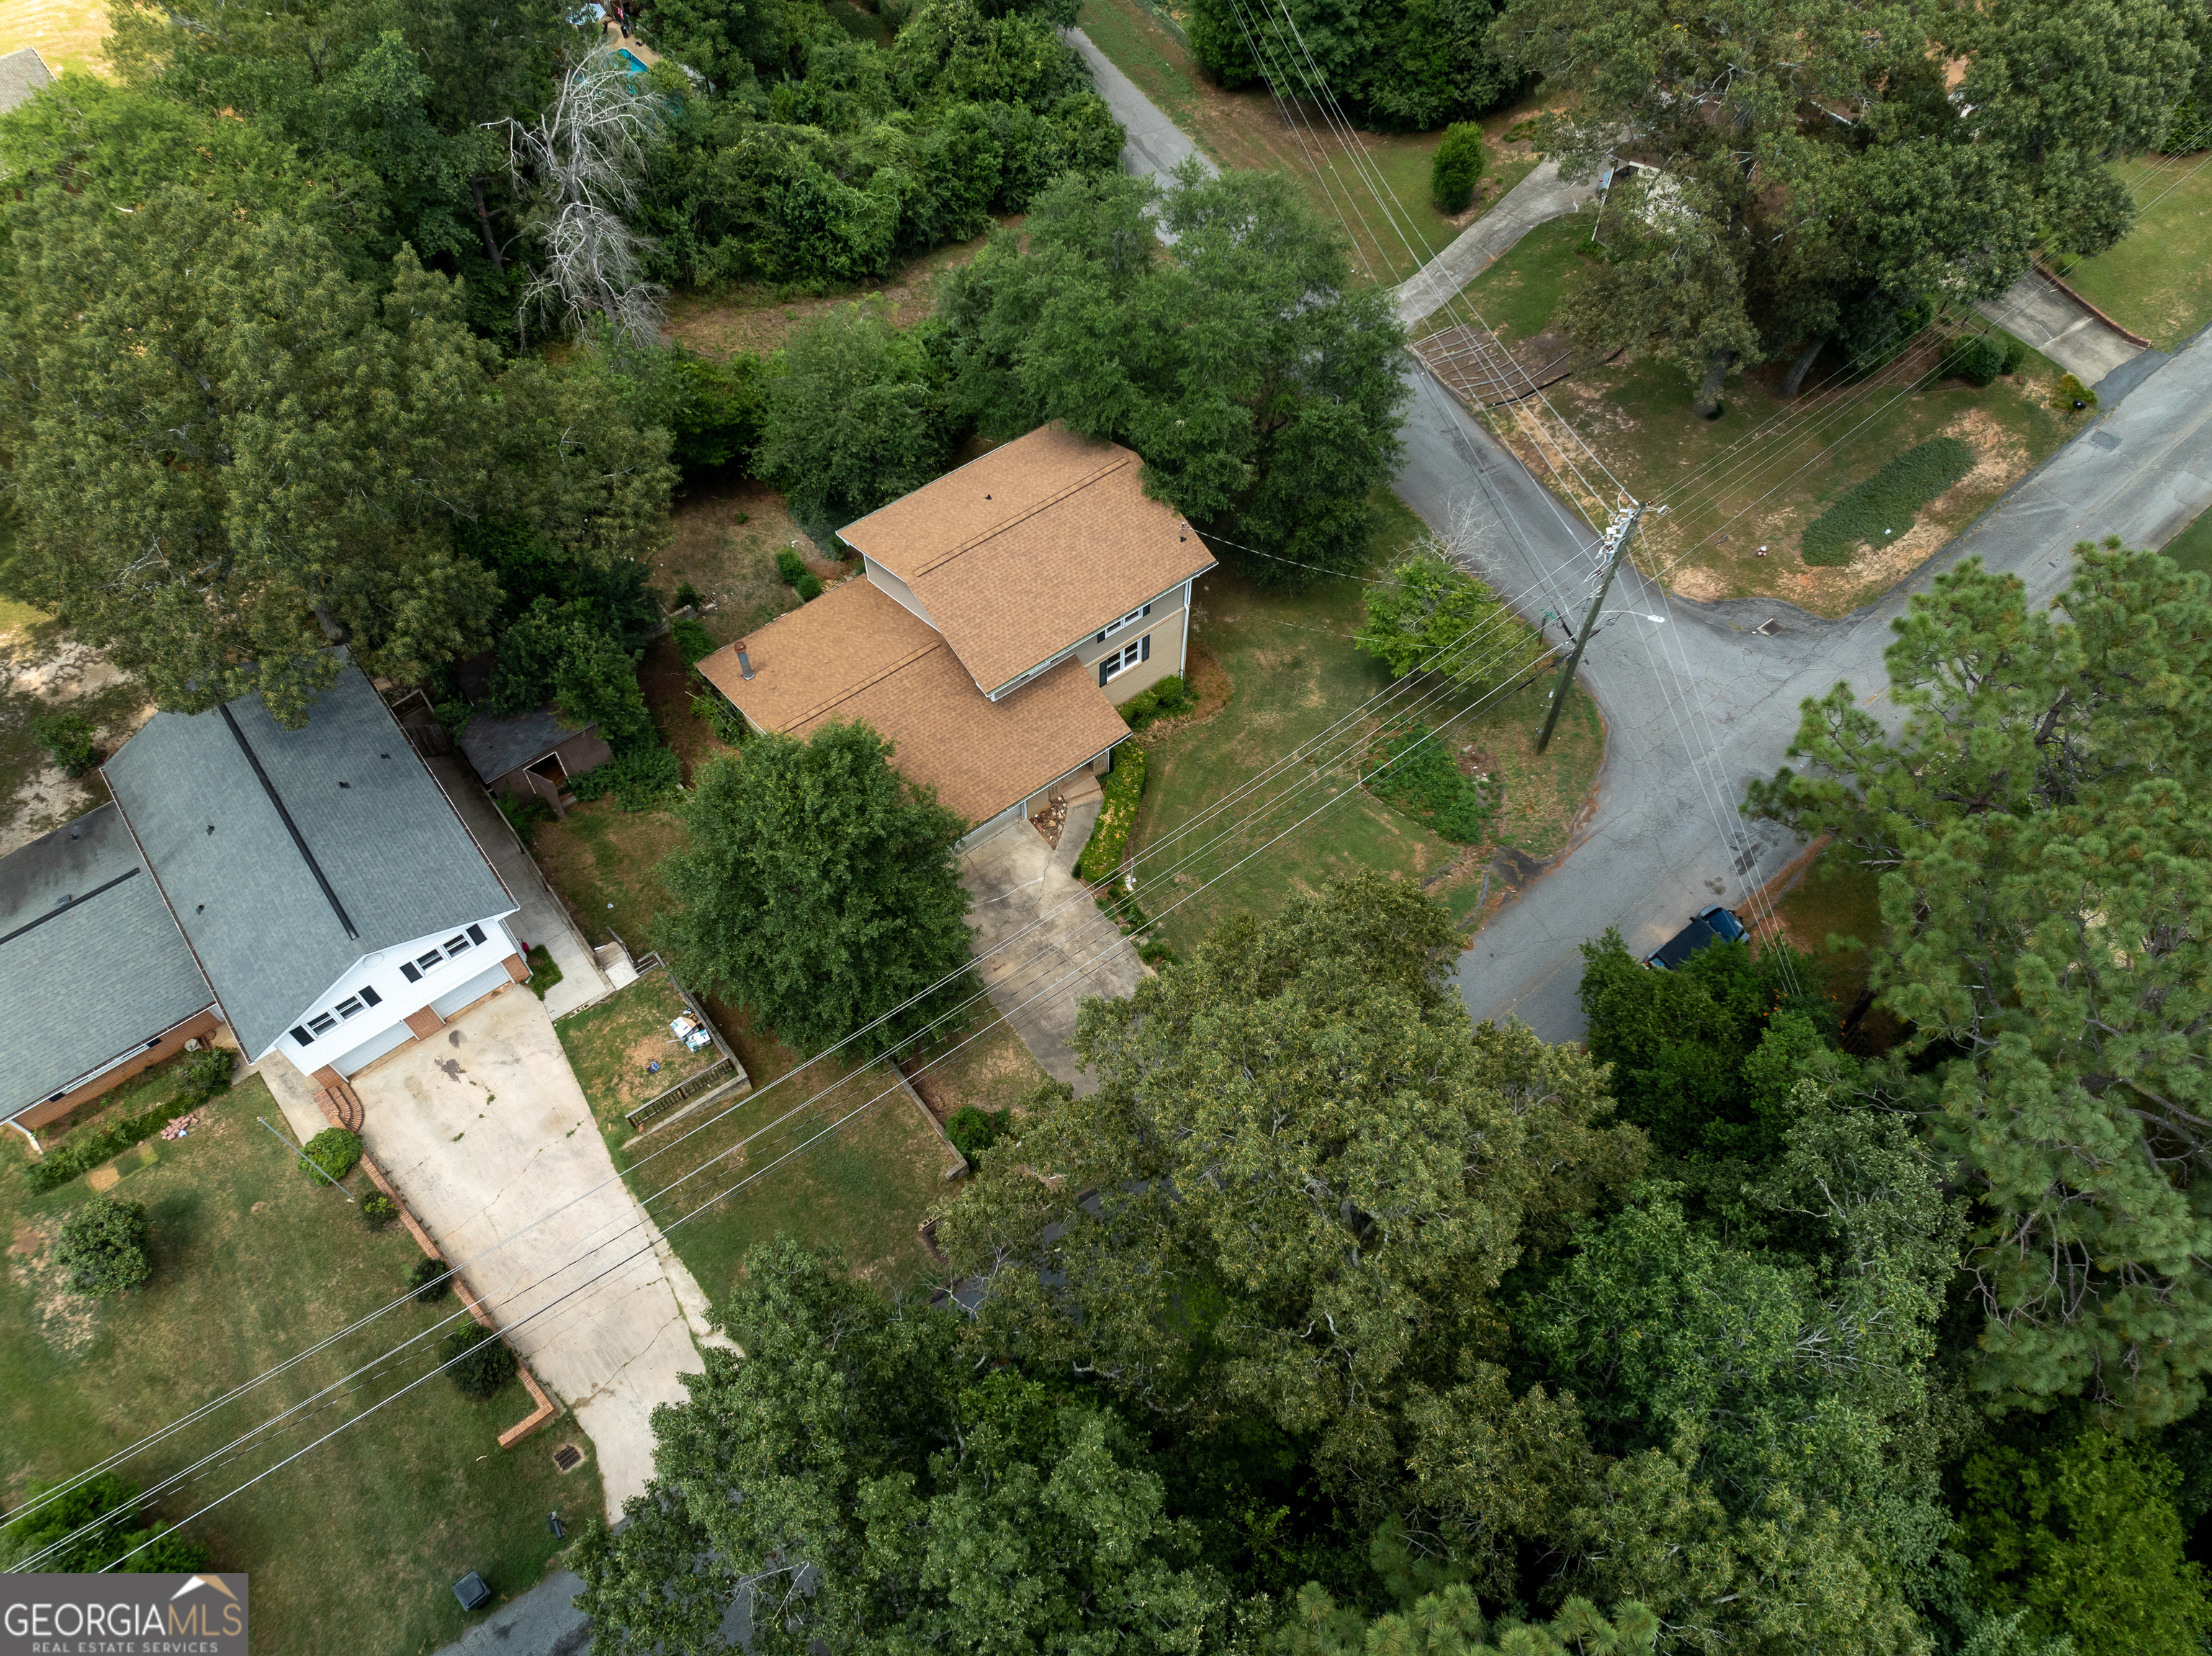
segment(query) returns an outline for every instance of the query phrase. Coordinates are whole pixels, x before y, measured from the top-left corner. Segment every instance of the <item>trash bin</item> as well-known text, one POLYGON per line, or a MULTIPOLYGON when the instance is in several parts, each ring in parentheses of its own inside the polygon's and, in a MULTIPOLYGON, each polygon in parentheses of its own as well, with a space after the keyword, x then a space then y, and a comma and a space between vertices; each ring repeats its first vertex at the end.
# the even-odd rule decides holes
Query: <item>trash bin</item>
POLYGON ((473 1611, 489 1602, 492 1595, 478 1572, 471 1570, 453 1583, 453 1590, 464 1611, 473 1611))

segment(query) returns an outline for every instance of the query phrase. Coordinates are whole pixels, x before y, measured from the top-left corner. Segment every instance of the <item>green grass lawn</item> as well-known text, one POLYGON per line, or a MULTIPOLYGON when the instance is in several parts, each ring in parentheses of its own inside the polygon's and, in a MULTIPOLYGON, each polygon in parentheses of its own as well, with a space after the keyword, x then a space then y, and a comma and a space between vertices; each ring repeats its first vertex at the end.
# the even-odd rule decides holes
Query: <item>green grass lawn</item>
POLYGON ((831 1060, 817 1061, 776 1087, 769 1084, 793 1068, 788 1053, 778 1063, 758 1040, 741 1044, 757 1091, 731 1106, 726 1101, 624 1150, 625 1130, 606 1135, 618 1168, 710 1299, 719 1301, 736 1282, 745 1251, 782 1233, 811 1246, 836 1247, 854 1272, 890 1293, 913 1283, 930 1263, 916 1234, 922 1221, 941 1212, 957 1188, 943 1182, 953 1156, 895 1078, 883 1067, 848 1068, 831 1060))
MULTIPOLYGON (((119 1159, 127 1172, 110 1193, 147 1205, 155 1274, 145 1289, 120 1299, 87 1302, 62 1289, 46 1253, 64 1217, 92 1194, 83 1180, 33 1197, 12 1165, 0 1168, 0 1210, 12 1240, 0 1301, 0 1486, 12 1504, 33 1477, 58 1478, 86 1467, 389 1302, 421 1253, 401 1227, 370 1233, 354 1208, 313 1180, 255 1117, 283 1125, 264 1087, 255 1078, 216 1100, 186 1139, 155 1140, 119 1159)), ((457 1638, 466 1623, 448 1586, 475 1568, 502 1600, 535 1585, 556 1549, 544 1522, 552 1509, 577 1522, 602 1508, 595 1460, 564 1477, 550 1462, 557 1444, 589 1445, 567 1417, 505 1452, 495 1438, 533 1407, 520 1383, 478 1404, 436 1376, 307 1455, 188 1525, 187 1533, 211 1548, 216 1567, 250 1573, 254 1649, 296 1656, 412 1656, 457 1638)), ((143 1487, 185 1466, 239 1431, 334 1382, 455 1308, 452 1299, 433 1309, 408 1302, 209 1420, 133 1459, 120 1471, 143 1487)), ((371 1375, 246 1452, 158 1498, 155 1510, 172 1522, 349 1419, 429 1366, 419 1359, 371 1375)))
POLYGON ((684 824, 666 811, 629 812, 611 797, 575 807, 560 822, 541 825, 532 838, 531 851, 588 941, 596 946, 617 935, 637 956, 649 952, 655 917, 672 903, 657 873, 661 860, 684 841, 684 824))
MULTIPOLYGON (((1197 679, 1215 710, 1149 743, 1146 794, 1132 837, 1142 905, 1169 943, 1185 954, 1218 921, 1240 910, 1267 916, 1292 892, 1313 889, 1331 875, 1367 865, 1421 882, 1466 917, 1486 891, 1481 869, 1502 843, 1541 858, 1561 847, 1594 778, 1603 740, 1594 707, 1578 692, 1547 756, 1532 752, 1548 688, 1539 683, 1471 717, 1442 715, 1468 701, 1465 691, 1445 696, 1423 715, 1468 768, 1504 776, 1506 801, 1492 840, 1470 847, 1446 841, 1360 786, 1356 765, 1385 722, 1361 707, 1390 684, 1388 669, 1357 650, 1348 636, 1363 620, 1364 585, 1346 579, 1322 579, 1299 594, 1257 585, 1231 567, 1204 578, 1194 614, 1192 640, 1206 658, 1197 679), (1316 768, 1304 762, 1182 834, 1279 757, 1351 716, 1324 750, 1333 761, 1316 768), (1226 826, 1257 811, 1254 820, 1205 849, 1226 826)), ((1419 531, 1419 519, 1395 500, 1388 500, 1369 567, 1382 570, 1419 531)))
POLYGON ((2117 169, 2135 195, 2142 213, 2130 234, 2111 250, 2075 264, 2060 257, 2051 262, 2070 285, 2108 314, 2165 350, 2174 351, 2212 319, 2212 172, 2200 155, 2124 161, 2117 169))
POLYGON ((1356 272, 1364 279, 1393 286, 1445 246, 1537 164, 1538 158, 1525 143, 1507 141, 1505 132, 1525 111, 1506 109, 1482 119, 1489 146, 1485 178, 1469 212, 1455 216, 1442 213, 1429 196, 1430 168, 1443 133, 1362 133, 1358 139, 1366 161, 1358 162, 1342 140, 1321 123, 1287 124, 1264 86, 1231 92, 1207 82, 1179 40, 1133 0, 1085 0, 1079 20, 1088 37, 1202 150, 1224 167, 1281 169, 1292 177, 1325 223, 1343 223, 1352 246, 1356 272), (1395 205, 1395 217, 1385 213, 1373 174, 1395 205))
POLYGON ((721 1058, 714 1046, 691 1051, 671 1032, 671 1022, 686 1013, 686 1006, 666 968, 646 972, 634 983, 600 1001, 562 1018, 555 1025, 567 1057, 604 1131, 627 1137, 626 1113, 714 1064, 721 1058))
POLYGON ((922 1053, 926 1067, 913 1077, 914 1085, 941 1119, 966 1106, 988 1111, 1014 1108, 1026 1095, 1049 1079, 1013 1028, 987 1006, 988 1016, 922 1053))
POLYGON ((2212 512, 2207 512, 2195 519, 2180 533, 2160 549, 2185 569, 2212 575, 2212 512))
MULTIPOLYGON (((1514 248, 1486 268, 1462 289, 1485 322, 1504 340, 1526 339, 1540 333, 1552 315, 1567 274, 1590 256, 1592 215, 1579 213, 1540 225, 1522 237, 1514 248)), ((1441 324, 1462 319, 1458 309, 1440 312, 1436 320, 1441 324)))

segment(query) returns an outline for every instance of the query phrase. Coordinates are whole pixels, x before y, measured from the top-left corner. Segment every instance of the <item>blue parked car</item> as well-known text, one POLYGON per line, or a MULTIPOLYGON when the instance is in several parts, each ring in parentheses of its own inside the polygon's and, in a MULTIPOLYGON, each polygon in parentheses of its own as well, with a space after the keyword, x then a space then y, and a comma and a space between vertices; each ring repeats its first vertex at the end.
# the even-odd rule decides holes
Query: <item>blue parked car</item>
POLYGON ((1679 968, 1702 949, 1719 942, 1743 942, 1748 935, 1737 916, 1724 906, 1714 905, 1693 915, 1689 924, 1646 961, 1647 967, 1668 970, 1679 968))

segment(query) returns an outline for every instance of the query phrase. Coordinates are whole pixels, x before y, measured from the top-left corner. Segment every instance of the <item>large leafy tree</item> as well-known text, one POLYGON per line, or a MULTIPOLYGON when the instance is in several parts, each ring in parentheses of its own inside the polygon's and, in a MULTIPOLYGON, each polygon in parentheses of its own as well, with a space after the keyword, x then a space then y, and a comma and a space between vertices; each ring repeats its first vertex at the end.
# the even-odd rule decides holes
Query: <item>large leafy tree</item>
POLYGON ((787 1240, 756 1248, 720 1318, 745 1338, 745 1357, 709 1347, 703 1374, 684 1376, 689 1401, 655 1411, 655 1481, 627 1503, 621 1536, 597 1526, 578 1549, 598 1652, 735 1649, 721 1633, 731 1603, 749 1589, 750 1652, 791 1654, 823 1648, 887 1653, 932 1649, 1133 1656, 1218 1648, 1229 1604, 1221 1580, 1197 1561, 1194 1527, 1165 1512, 1165 1486, 1144 1443, 1095 1395, 963 1362, 953 1315, 893 1305, 787 1240))
POLYGON ((1570 0, 1509 0, 1490 36, 1493 50, 1572 102, 1543 118, 1540 140, 1574 178, 1632 159, 1648 170, 1613 191, 1604 209, 1608 259, 1577 277, 1560 318, 1591 349, 1656 345, 1700 382, 1699 409, 1710 412, 1730 370, 1786 350, 1796 355, 1792 390, 1826 338, 1843 330, 1884 338, 1917 299, 1972 301, 2001 290, 2019 274, 2036 241, 2094 252, 2125 231, 2131 209, 2103 163, 2154 139, 2195 71, 2187 8, 2157 0, 2104 0, 2091 8, 2045 0, 1996 8, 1952 7, 1917 0, 1876 7, 1850 0, 1723 0, 1688 11, 1667 0, 1594 8, 1570 0), (1946 64, 1963 64, 1966 80, 1954 92, 1946 64))
POLYGON ((1492 51, 1486 38, 1497 10, 1496 0, 1372 0, 1324 6, 1301 0, 1262 4, 1249 0, 1194 0, 1184 15, 1193 56, 1210 76, 1232 88, 1264 80, 1283 97, 1311 99, 1322 81, 1360 123, 1380 129, 1428 130, 1486 113, 1521 89, 1522 77, 1492 51))
POLYGON ((1633 1175, 1644 1159, 1641 1134, 1610 1125, 1597 1071, 1574 1052, 1544 1046, 1521 1028, 1474 1030, 1439 982, 1452 931, 1442 907, 1399 883, 1367 874, 1292 902, 1268 925, 1232 921, 1181 965, 1123 1000, 1087 1003, 1074 1045, 1100 1077, 1095 1095, 1067 1100, 1025 1123, 1018 1154, 988 1153, 978 1183, 939 1228, 955 1266, 988 1283, 978 1335, 989 1349, 1095 1376, 1115 1394, 1202 1437, 1265 1427, 1303 1445, 1326 1487, 1371 1524, 1401 1507, 1407 1459, 1425 1469, 1411 1503, 1492 1580, 1510 1558, 1513 1536, 1542 1532, 1588 1472, 1573 1409, 1537 1390, 1516 1397, 1490 1362, 1495 1285, 1527 1248, 1564 1240, 1566 1223, 1633 1175))
POLYGON ((1845 854, 1880 874, 1887 935, 1874 955, 1875 981, 1887 1004, 1916 1028, 1923 1072, 1892 1078, 1900 1102, 1923 1113, 1940 1149, 1958 1159, 1976 1204, 1967 1259, 1983 1321, 1972 1378, 1990 1409, 2047 1409, 2059 1398, 2081 1394, 2135 1422, 2159 1424, 2195 1407, 2212 1362, 2212 1306, 2201 1284, 2212 1249, 2212 1138, 2211 851, 2206 845, 2207 755, 2212 755, 2212 606, 2205 579, 2158 555, 2084 545, 2057 614, 2029 610, 2020 582, 1969 562, 1914 600, 1887 654, 1891 695, 1905 717, 1893 737, 1844 685, 1807 707, 1792 756, 1805 762, 1753 789, 1749 809, 1838 839, 1845 854))
POLYGON ((1190 166, 1166 193, 1148 179, 1118 175, 1062 180, 1039 197, 1020 236, 1000 234, 973 264, 948 279, 940 304, 957 411, 1003 437, 1056 418, 1085 434, 1121 441, 1145 457, 1146 488, 1197 523, 1277 555, 1255 563, 1255 579, 1310 579, 1300 565, 1341 570, 1363 557, 1370 528, 1368 494, 1394 476, 1399 459, 1398 415, 1410 392, 1399 373, 1403 333, 1382 291, 1352 286, 1344 250, 1279 173, 1237 172, 1206 179, 1190 166))
POLYGON ((662 865, 662 877, 680 907, 663 922, 662 945, 685 980, 751 1008, 792 1047, 812 1051, 858 1034, 861 1048, 872 1053, 892 1046, 971 992, 967 904, 954 848, 968 825, 926 790, 913 789, 893 770, 893 748, 865 725, 826 724, 804 742, 771 733, 750 738, 739 753, 713 757, 698 773, 684 809, 690 843, 662 865))
POLYGON ((794 335, 771 367, 757 470, 787 490, 795 515, 816 532, 825 535, 933 478, 942 468, 949 437, 933 362, 916 337, 892 325, 878 306, 855 305, 829 312, 794 335))

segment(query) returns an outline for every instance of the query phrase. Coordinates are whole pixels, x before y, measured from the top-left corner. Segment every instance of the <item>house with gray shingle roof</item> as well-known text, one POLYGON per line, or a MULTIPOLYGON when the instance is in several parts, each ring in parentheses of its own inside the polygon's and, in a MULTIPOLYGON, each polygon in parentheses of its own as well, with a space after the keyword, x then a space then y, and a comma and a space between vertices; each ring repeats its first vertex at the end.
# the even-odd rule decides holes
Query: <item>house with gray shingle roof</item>
POLYGON ((216 1029, 215 997, 144 866, 120 813, 112 803, 97 808, 0 859, 0 1107, 31 1125, 54 1119, 216 1029))
POLYGON ((508 923, 519 907, 372 685, 349 665, 295 731, 279 726, 255 694, 202 713, 158 713, 102 769, 115 802, 0 862, 0 1111, 33 1125, 82 1102, 83 1071, 164 1032, 196 992, 231 1030, 249 1061, 279 1052, 327 1088, 404 1043, 431 1034, 454 1012, 528 973, 508 923), (76 1029, 82 1021, 108 1032, 94 1037, 76 1029))
POLYGON ((53 77, 40 54, 33 48, 26 47, 0 57, 0 114, 3 114, 28 100, 36 92, 52 82, 53 77))

